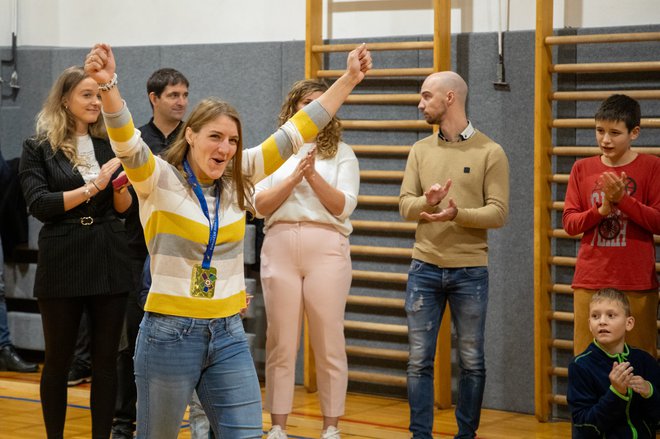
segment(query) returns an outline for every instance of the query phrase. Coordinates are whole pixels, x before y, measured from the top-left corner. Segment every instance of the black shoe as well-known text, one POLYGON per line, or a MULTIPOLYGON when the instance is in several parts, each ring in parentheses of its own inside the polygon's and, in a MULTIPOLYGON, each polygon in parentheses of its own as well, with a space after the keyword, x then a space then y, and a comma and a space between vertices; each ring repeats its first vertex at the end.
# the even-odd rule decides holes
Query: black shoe
POLYGON ((113 420, 112 432, 111 439, 132 439, 134 436, 135 426, 134 421, 128 419, 115 417, 113 420))
POLYGON ((38 364, 24 361, 19 355, 11 344, 0 349, 0 371, 12 371, 24 373, 31 372, 38 372, 38 364))
POLYGON ((89 367, 83 366, 75 362, 71 367, 68 375, 67 384, 69 386, 75 386, 82 383, 88 383, 92 381, 91 374, 91 370, 89 367))

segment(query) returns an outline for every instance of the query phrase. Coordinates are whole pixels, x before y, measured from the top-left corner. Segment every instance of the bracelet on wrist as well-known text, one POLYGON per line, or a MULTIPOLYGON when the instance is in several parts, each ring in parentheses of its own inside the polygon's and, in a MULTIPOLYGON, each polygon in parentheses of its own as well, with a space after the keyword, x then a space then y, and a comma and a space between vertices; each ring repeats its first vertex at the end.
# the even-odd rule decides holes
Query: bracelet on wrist
POLYGON ((90 202, 89 201, 93 195, 92 194, 87 183, 82 187, 84 187, 84 191, 83 192, 86 198, 86 202, 90 202))
POLYGON ((91 182, 95 188, 96 188, 98 192, 101 192, 101 190, 97 185, 95 182, 95 181, 92 180, 91 182))
POLYGON ((116 86, 118 82, 118 78, 116 73, 114 73, 113 76, 109 82, 101 84, 98 84, 98 89, 101 91, 108 91, 115 87, 116 86))

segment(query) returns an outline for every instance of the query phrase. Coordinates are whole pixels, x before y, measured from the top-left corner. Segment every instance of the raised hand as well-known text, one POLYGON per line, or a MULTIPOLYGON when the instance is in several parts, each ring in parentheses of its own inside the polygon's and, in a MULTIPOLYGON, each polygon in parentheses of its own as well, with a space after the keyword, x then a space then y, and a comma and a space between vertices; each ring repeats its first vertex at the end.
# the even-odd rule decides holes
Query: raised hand
POLYGON ((420 212, 420 219, 425 220, 431 222, 438 222, 451 221, 456 217, 457 213, 457 207, 453 199, 450 197, 447 207, 438 212, 432 214, 424 211, 420 212))
POLYGON ((356 77, 357 81, 360 82, 364 78, 367 71, 371 69, 373 65, 372 62, 371 55, 366 46, 365 42, 348 54, 347 61, 347 72, 352 76, 356 77))
POLYGON ((99 84, 104 84, 110 82, 112 79, 116 69, 115 59, 110 46, 104 43, 98 43, 92 48, 85 59, 84 68, 85 72, 99 84))
POLYGON ((609 376, 610 381, 612 385, 620 394, 625 395, 627 394, 627 390, 633 377, 633 369, 629 362, 619 363, 615 361, 609 376))
POLYGON ((433 184, 428 190, 424 192, 426 199, 428 205, 434 206, 440 203, 446 196, 451 186, 452 181, 449 178, 443 186, 438 183, 433 184))

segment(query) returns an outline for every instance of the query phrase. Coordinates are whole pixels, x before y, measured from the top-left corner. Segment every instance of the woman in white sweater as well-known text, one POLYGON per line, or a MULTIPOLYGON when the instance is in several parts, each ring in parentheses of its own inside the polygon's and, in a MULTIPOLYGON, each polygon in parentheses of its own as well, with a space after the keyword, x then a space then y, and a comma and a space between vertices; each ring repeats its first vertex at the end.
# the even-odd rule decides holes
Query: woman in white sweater
MULTIPOLYGON (((313 142, 306 144, 279 169, 256 186, 255 205, 258 215, 266 217, 266 235, 261 256, 261 276, 268 322, 266 349, 266 387, 265 408, 270 412, 273 426, 268 439, 286 439, 286 420, 291 411, 294 388, 296 356, 304 311, 309 319, 309 333, 317 368, 317 381, 324 419, 322 439, 339 438, 337 426, 339 417, 343 415, 347 381, 347 364, 343 326, 345 305, 351 282, 351 263, 348 236, 353 229, 348 217, 356 207, 359 187, 359 166, 351 147, 340 141, 341 126, 334 117, 313 142)), ((279 123, 283 123, 294 113, 322 95, 328 86, 317 80, 303 80, 294 84, 281 110, 279 123)))

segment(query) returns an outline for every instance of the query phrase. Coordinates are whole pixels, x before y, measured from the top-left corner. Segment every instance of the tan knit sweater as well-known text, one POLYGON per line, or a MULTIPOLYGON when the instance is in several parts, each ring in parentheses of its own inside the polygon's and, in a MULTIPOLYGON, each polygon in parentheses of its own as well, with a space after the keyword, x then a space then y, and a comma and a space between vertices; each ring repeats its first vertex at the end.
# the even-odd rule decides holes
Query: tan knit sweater
POLYGON ((402 216, 407 220, 417 220, 418 224, 412 257, 437 266, 450 268, 488 265, 487 229, 502 227, 507 219, 509 198, 509 170, 507 158, 501 146, 477 130, 469 139, 459 142, 446 142, 434 134, 414 144, 409 155, 400 194, 399 208, 402 216), (447 207, 450 197, 457 204, 458 212, 453 221, 441 222, 420 221, 419 216, 422 211, 435 212, 447 207), (436 207, 428 205, 423 192, 435 183, 444 184, 449 177, 453 182, 446 198, 436 207))

